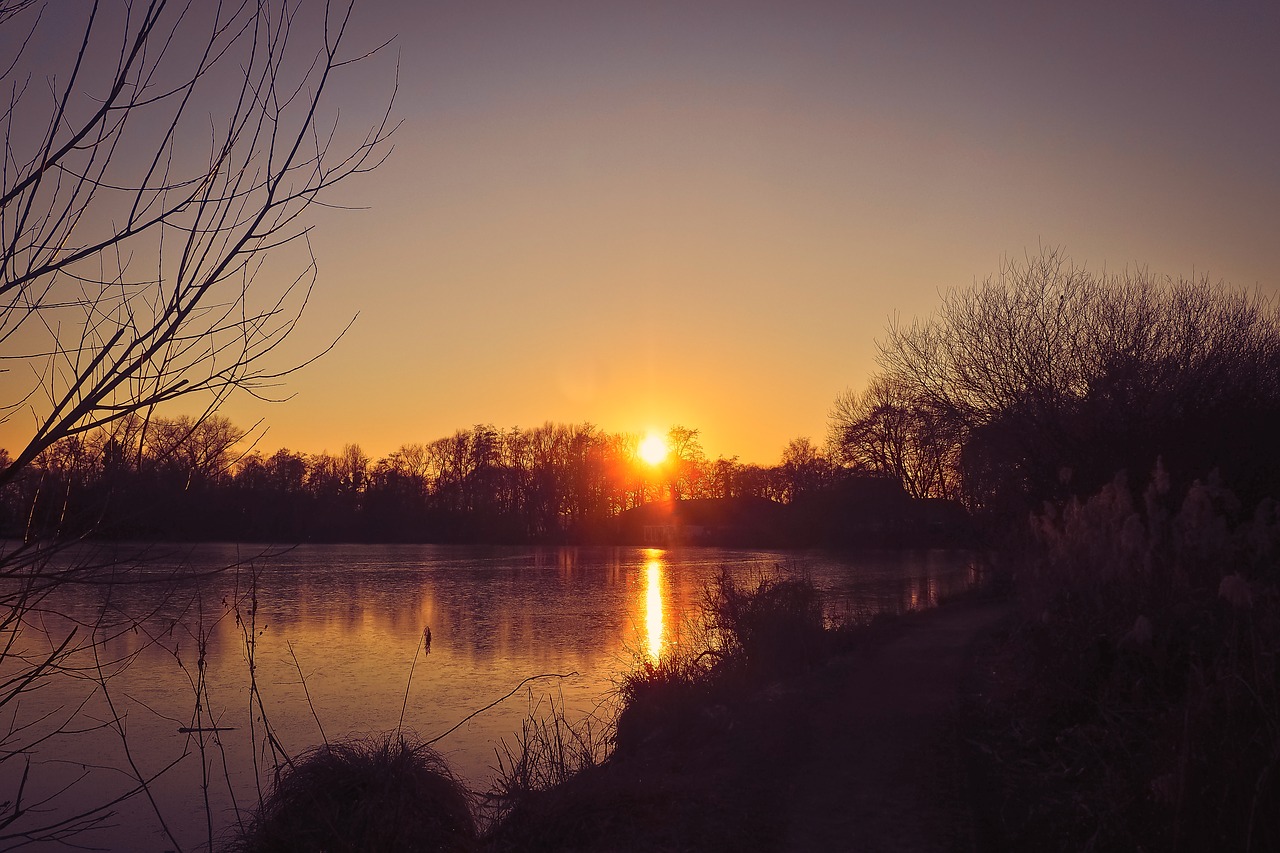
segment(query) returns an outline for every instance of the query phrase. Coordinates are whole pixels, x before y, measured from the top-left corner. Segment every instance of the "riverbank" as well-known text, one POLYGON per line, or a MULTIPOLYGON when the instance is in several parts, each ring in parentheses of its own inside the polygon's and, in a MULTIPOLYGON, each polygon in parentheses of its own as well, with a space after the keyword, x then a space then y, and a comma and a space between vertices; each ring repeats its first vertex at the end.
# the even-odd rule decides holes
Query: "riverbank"
POLYGON ((1122 481, 1090 500, 1038 518, 1025 553, 1002 562, 1018 566, 1016 598, 993 597, 991 586, 938 607, 854 628, 827 628, 818 589, 805 575, 781 573, 755 580, 721 570, 702 591, 703 635, 687 636, 656 661, 643 662, 621 684, 622 713, 606 740, 594 739, 557 717, 535 722, 533 746, 509 757, 523 770, 485 804, 491 809, 484 836, 457 849, 494 851, 617 850, 879 851, 1280 850, 1280 824, 1271 805, 1280 795, 1279 593, 1280 511, 1272 501, 1242 515, 1225 489, 1197 484, 1180 496, 1156 478, 1138 507, 1122 481))
POLYGON ((729 700, 685 710, 669 724, 653 723, 641 742, 622 749, 602 765, 586 769, 558 788, 528 796, 488 840, 487 850, 564 850, 949 851, 982 849, 981 820, 974 820, 967 776, 967 747, 955 732, 958 708, 963 704, 975 642, 999 626, 1012 609, 1007 601, 972 595, 953 603, 860 628, 844 648, 808 671, 743 690, 729 700))

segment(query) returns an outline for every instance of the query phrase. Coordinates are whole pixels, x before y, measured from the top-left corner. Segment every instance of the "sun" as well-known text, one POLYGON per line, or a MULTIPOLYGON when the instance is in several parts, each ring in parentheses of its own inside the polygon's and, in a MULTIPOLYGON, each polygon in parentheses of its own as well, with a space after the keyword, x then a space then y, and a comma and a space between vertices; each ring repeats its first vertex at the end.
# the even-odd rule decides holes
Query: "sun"
POLYGON ((638 456, 650 465, 658 465, 666 459, 669 453, 669 448, 664 437, 656 433, 650 433, 641 442, 638 447, 638 456))

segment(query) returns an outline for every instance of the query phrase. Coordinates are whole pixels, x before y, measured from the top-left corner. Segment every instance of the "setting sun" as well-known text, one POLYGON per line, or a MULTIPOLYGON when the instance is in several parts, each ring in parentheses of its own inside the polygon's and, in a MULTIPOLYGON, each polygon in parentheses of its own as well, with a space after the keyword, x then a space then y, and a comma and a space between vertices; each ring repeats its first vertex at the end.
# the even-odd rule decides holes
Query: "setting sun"
POLYGON ((657 465, 665 460, 669 452, 669 448, 665 438, 659 434, 650 433, 640 444, 637 452, 641 459, 652 465, 657 465))

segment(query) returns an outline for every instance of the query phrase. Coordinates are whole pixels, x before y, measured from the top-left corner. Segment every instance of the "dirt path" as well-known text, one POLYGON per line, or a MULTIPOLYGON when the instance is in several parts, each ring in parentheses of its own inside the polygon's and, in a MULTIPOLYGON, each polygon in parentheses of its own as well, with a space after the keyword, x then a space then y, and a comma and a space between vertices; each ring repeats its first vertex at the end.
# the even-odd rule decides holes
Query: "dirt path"
POLYGON ((949 715, 955 707, 975 638, 995 627, 1008 612, 1008 604, 967 600, 907 618, 891 639, 836 663, 820 674, 829 686, 815 697, 806 738, 814 747, 810 756, 798 766, 790 793, 790 819, 785 851, 969 851, 977 849, 956 751, 946 742, 949 715))

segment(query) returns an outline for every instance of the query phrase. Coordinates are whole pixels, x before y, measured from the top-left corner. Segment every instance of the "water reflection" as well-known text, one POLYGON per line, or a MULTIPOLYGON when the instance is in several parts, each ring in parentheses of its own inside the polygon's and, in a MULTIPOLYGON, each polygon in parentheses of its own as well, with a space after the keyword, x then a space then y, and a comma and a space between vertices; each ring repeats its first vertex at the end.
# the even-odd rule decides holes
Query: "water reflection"
MULTIPOLYGON (((103 646, 108 659, 130 662, 112 684, 127 709, 131 741, 150 773, 192 751, 176 727, 189 724, 197 707, 230 728, 221 739, 234 780, 220 786, 216 808, 220 821, 233 812, 230 791, 256 791, 254 726, 261 722, 247 692, 249 643, 254 653, 254 675, 275 736, 294 753, 318 742, 317 717, 330 737, 407 728, 433 737, 536 673, 577 673, 571 678, 548 678, 475 719, 440 744, 459 773, 478 789, 487 786, 496 744, 519 730, 527 712, 550 692, 570 711, 590 712, 638 657, 654 661, 681 641, 681 632, 696 622, 705 585, 724 568, 744 579, 797 560, 827 596, 829 615, 855 619, 929 605, 971 583, 977 566, 969 556, 950 552, 804 556, 712 549, 556 548, 542 549, 467 549, 426 546, 302 546, 269 561, 248 557, 230 546, 202 546, 181 557, 182 565, 195 571, 238 563, 241 568, 184 583, 67 587, 47 603, 50 610, 89 625, 98 613, 111 612, 120 627, 103 646), (415 658, 427 625, 434 639, 430 657, 415 658)), ((198 756, 179 764, 165 790, 185 845, 195 847, 202 821, 201 766, 198 756)), ((83 679, 67 679, 30 697, 5 725, 20 725, 58 708, 78 709, 94 686, 83 679)), ((52 743, 41 746, 42 773, 55 763, 79 769, 86 755, 103 755, 99 764, 112 764, 88 723, 84 737, 57 753, 52 743)), ((21 762, 0 763, 0 792, 22 785, 21 762)), ((145 808, 122 814, 122 826, 151 821, 145 808)), ((103 847, 137 848, 123 828, 121 839, 103 836, 103 847)), ((97 705, 84 705, 83 714, 104 720, 110 713, 97 705)))
MULTIPOLYGON (((651 662, 656 663, 660 657, 663 649, 664 631, 663 572, 661 559, 650 555, 646 565, 646 583, 645 620, 647 632, 647 651, 651 662)), ((660 553, 651 551, 650 554, 660 553)))

